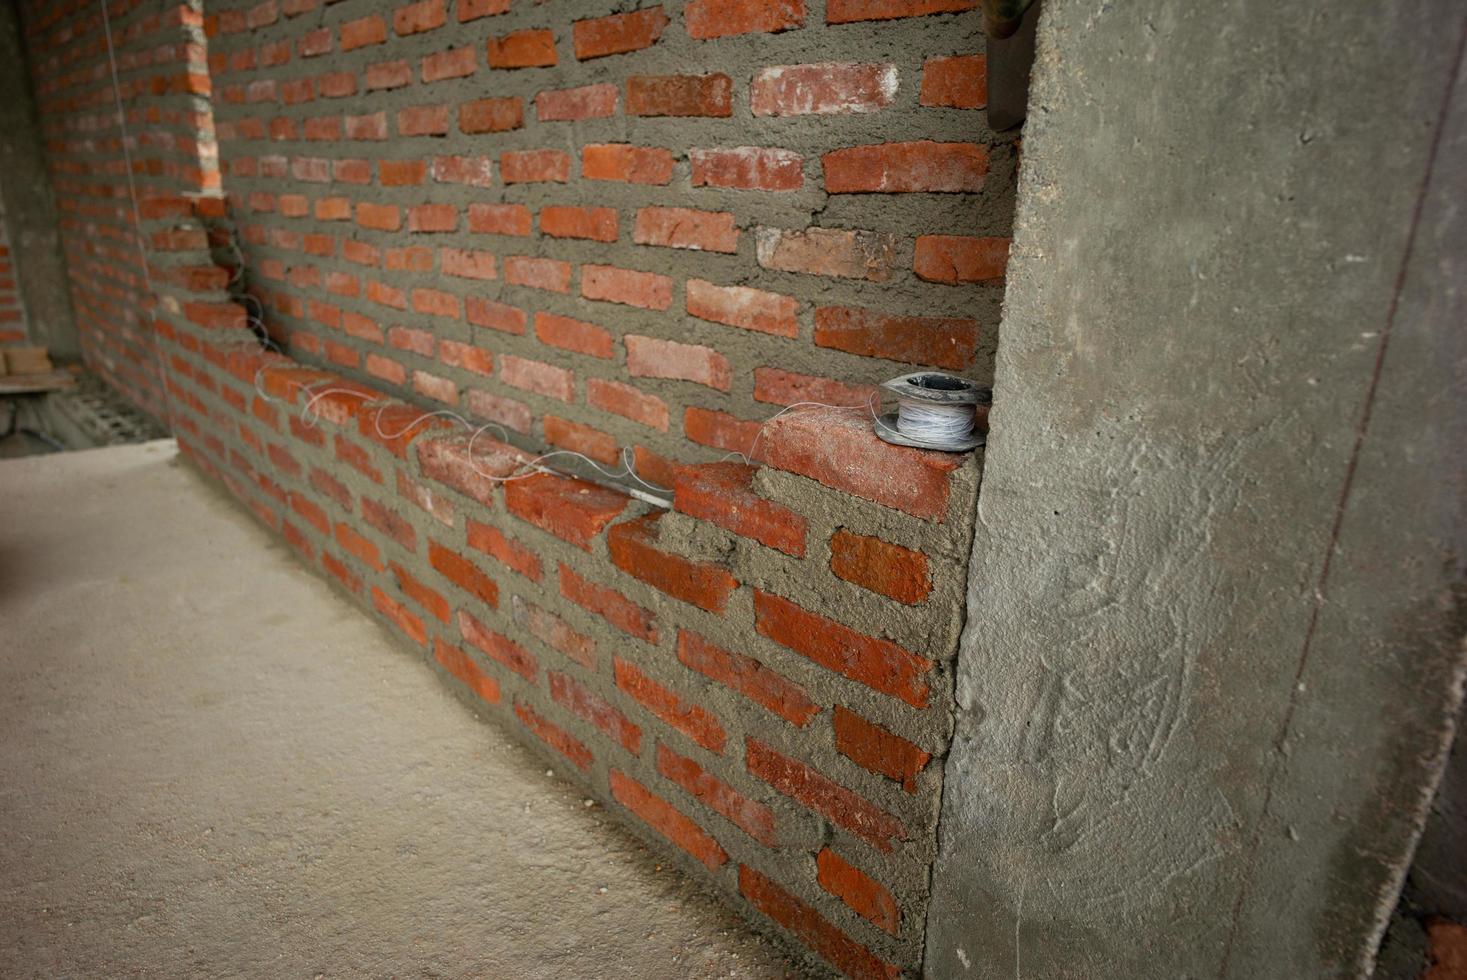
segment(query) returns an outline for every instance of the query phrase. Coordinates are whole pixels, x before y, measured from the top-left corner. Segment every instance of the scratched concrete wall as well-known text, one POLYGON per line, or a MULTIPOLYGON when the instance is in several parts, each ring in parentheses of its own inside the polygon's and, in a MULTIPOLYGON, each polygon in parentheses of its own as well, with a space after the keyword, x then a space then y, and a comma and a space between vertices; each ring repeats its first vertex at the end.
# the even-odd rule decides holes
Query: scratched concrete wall
POLYGON ((1024 159, 958 685, 958 732, 948 762, 925 965, 932 977, 1335 977, 1367 974, 1447 754, 1464 668, 1463 378, 1467 376, 1467 223, 1456 200, 1467 174, 1467 95, 1459 76, 1467 9, 1453 0, 1314 4, 1050 1, 1044 10, 1024 159))

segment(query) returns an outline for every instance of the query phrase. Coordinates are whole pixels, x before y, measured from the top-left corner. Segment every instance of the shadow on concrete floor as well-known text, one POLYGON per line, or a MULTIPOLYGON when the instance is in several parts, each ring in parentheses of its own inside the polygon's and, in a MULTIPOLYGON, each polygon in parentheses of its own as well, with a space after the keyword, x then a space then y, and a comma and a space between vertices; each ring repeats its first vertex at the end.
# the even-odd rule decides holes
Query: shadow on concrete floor
POLYGON ((172 441, 0 462, 0 796, 0 976, 442 976, 541 978, 779 977, 800 975, 777 948, 657 858, 547 766, 475 716, 432 672, 177 459, 172 441))

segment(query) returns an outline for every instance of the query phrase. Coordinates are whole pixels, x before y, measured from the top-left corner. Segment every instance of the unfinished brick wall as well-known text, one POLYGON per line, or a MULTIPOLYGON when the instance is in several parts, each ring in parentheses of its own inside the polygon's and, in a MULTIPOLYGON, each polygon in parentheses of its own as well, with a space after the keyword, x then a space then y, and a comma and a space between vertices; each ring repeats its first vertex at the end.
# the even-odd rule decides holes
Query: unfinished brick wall
MULTIPOLYGON (((862 404, 875 381, 924 365, 989 377, 1011 206, 1014 146, 984 126, 980 32, 971 1, 673 2, 615 14, 611 4, 468 0, 385 9, 358 0, 209 5, 210 78, 228 206, 160 173, 143 229, 158 295, 151 307, 179 445, 313 565, 384 620, 500 722, 543 750, 642 833, 675 847, 685 865, 848 976, 892 976, 919 968, 974 506, 980 459, 890 447, 873 437, 865 410, 792 412, 759 430, 759 422, 795 400, 862 404), (632 446, 642 475, 670 489, 671 512, 565 475, 522 475, 524 458, 559 445, 610 463, 632 446), (476 437, 424 411, 447 406, 507 430, 476 437), (264 351, 245 320, 251 303, 284 353, 264 351), (720 459, 759 434, 755 466, 720 459)), ((34 38, 51 62, 40 78, 93 70, 96 50, 77 44, 87 14, 71 9, 34 38)), ((122 248, 72 258, 81 293, 137 287, 133 262, 122 248)), ((125 219, 116 196, 53 165, 63 206, 125 219)), ((173 139, 149 104, 168 92, 139 96, 138 144, 173 139)), ((192 17, 180 17, 175 34, 193 44, 192 17)))

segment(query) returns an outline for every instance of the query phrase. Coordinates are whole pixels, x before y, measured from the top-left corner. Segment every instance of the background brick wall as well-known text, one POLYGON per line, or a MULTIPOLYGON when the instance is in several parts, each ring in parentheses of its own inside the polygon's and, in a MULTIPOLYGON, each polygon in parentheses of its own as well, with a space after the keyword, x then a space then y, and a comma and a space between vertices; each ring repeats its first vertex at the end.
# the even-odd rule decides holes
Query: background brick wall
POLYGON ((16 277, 15 264, 11 249, 11 240, 5 217, 3 201, 0 201, 0 343, 23 341, 27 336, 24 308, 16 277))
MULTIPOLYGON (((74 135, 107 126, 87 10, 30 23, 60 202, 84 234, 67 243, 81 308, 136 308, 137 351, 157 342, 175 431, 185 454, 484 709, 653 840, 829 968, 860 977, 919 969, 928 889, 980 459, 888 447, 872 435, 866 410, 795 412, 758 426, 790 401, 862 404, 874 382, 923 364, 989 378, 1012 193, 1015 144, 985 129, 978 17, 965 2, 673 3, 614 14, 611 5, 460 0, 387 9, 358 0, 209 5, 209 78, 182 83, 212 93, 226 198, 208 195, 208 168, 189 169, 167 84, 129 86, 129 128, 142 153, 143 235, 155 295, 146 297, 108 142, 74 135), (562 445, 610 462, 624 446, 675 501, 668 512, 574 477, 522 472, 523 458, 562 445), (424 410, 447 406, 506 429, 475 437, 424 410), (759 437, 755 466, 721 458, 759 437), (279 351, 262 348, 250 319, 267 328, 279 351)), ((194 8, 131 9, 138 49, 200 56, 194 8)), ((96 346, 117 345, 115 322, 92 320, 96 346)), ((149 397, 147 358, 137 358, 129 389, 149 397)))

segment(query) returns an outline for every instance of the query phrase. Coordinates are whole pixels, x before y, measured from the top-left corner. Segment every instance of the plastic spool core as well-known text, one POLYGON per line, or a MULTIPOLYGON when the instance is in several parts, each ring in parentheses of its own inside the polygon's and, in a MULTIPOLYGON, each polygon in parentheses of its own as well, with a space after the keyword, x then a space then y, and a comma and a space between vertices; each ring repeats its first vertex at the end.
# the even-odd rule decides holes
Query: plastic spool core
MULTIPOLYGON (((900 376, 881 383, 881 387, 901 400, 937 410, 991 403, 991 390, 959 376, 939 372, 925 371, 900 376)), ((966 435, 945 440, 927 438, 920 432, 902 431, 898 411, 876 416, 873 421, 873 430, 878 437, 891 444, 951 452, 965 452, 985 444, 986 435, 974 429, 966 435)))

